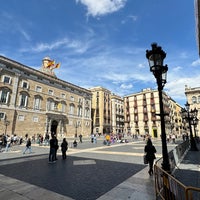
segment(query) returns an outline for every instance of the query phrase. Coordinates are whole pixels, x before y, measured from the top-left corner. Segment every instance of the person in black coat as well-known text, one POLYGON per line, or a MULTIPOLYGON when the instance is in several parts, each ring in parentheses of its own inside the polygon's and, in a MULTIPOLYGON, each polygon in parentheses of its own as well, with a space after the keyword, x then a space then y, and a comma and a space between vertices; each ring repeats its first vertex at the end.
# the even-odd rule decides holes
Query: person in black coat
POLYGON ((56 139, 54 135, 52 135, 52 138, 50 140, 50 146, 49 159, 49 163, 53 163, 57 161, 54 160, 56 160, 56 156, 55 158, 56 152, 56 147, 57 149, 56 143, 56 139))
POLYGON ((154 145, 153 146, 152 142, 150 138, 148 138, 147 143, 144 149, 144 150, 146 153, 146 158, 149 164, 149 172, 148 170, 149 175, 152 175, 153 173, 153 169, 154 159, 156 159, 155 155, 156 151, 156 149, 154 145))
POLYGON ((66 138, 63 138, 63 141, 61 145, 62 157, 64 161, 66 158, 66 152, 68 149, 68 141, 67 143, 66 138))

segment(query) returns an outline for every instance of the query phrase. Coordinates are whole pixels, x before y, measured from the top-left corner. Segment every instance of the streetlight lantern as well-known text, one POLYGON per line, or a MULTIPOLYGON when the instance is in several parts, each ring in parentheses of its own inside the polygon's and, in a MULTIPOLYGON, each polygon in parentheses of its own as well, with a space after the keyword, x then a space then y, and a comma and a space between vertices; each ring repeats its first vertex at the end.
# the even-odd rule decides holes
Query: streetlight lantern
POLYGON ((157 83, 159 80, 158 86, 163 88, 166 82, 167 77, 167 73, 168 69, 167 65, 163 66, 163 62, 166 56, 166 54, 162 49, 162 48, 155 43, 154 43, 150 46, 152 46, 152 50, 146 50, 146 58, 147 58, 149 62, 150 70, 154 75, 157 80, 157 83))
POLYGON ((165 117, 164 111, 162 97, 162 91, 166 82, 167 76, 167 74, 168 68, 166 64, 164 67, 163 62, 166 56, 166 54, 162 49, 162 48, 155 43, 154 43, 150 46, 152 46, 152 50, 146 50, 146 58, 147 58, 149 62, 150 70, 153 74, 155 77, 157 82, 159 95, 160 113, 161 129, 162 149, 163 162, 162 165, 163 170, 164 170, 170 173, 170 166, 168 153, 166 139, 165 124, 165 120, 164 115, 165 117))
POLYGON ((186 101, 185 108, 182 109, 182 117, 187 119, 189 127, 190 135, 190 150, 193 151, 198 151, 198 148, 197 148, 195 140, 193 136, 192 129, 191 125, 194 125, 195 138, 196 137, 196 133, 195 126, 198 121, 197 114, 198 116, 198 110, 196 108, 192 110, 190 110, 190 104, 187 102, 186 101))

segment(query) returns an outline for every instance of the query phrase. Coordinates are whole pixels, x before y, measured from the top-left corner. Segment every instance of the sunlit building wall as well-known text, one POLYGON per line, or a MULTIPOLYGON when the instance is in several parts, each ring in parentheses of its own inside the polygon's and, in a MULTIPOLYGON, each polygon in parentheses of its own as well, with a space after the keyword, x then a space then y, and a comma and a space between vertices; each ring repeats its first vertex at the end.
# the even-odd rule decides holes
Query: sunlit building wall
POLYGON ((25 134, 29 134, 31 136, 39 134, 43 135, 47 133, 53 133, 60 137, 69 136, 73 136, 77 133, 85 135, 89 135, 91 131, 91 102, 92 94, 90 91, 60 79, 55 76, 53 69, 59 65, 49 64, 51 61, 49 57, 45 57, 42 62, 42 66, 40 70, 36 70, 32 68, 7 58, 0 56, 0 133, 6 133, 10 135, 15 134, 19 136, 25 136, 25 134))

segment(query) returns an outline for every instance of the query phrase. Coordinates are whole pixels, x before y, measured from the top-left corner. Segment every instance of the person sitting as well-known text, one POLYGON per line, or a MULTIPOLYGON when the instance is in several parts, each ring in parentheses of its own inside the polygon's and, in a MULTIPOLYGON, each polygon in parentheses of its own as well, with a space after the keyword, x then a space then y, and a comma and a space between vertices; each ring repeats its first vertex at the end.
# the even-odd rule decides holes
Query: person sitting
POLYGON ((73 145, 75 147, 77 147, 77 142, 78 141, 74 140, 73 145))

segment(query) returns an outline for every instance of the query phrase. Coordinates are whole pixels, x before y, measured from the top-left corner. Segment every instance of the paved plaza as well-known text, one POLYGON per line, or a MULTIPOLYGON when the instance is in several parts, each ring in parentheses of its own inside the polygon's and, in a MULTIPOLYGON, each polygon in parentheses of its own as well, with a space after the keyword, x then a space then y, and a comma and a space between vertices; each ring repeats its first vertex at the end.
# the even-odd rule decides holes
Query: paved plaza
MULTIPOLYGON (((19 146, 15 146, 8 152, 0 153, 0 199, 4 199, 9 200, 13 199, 18 200, 39 199, 43 200, 60 199, 83 200, 141 200, 151 200, 155 199, 154 184, 154 178, 147 175, 148 167, 143 164, 143 153, 145 144, 143 140, 133 141, 131 139, 129 143, 119 143, 108 146, 103 145, 102 139, 98 139, 97 144, 92 144, 89 139, 79 143, 77 148, 72 148, 72 140, 68 139, 70 148, 67 153, 67 160, 61 160, 61 151, 58 151, 58 159, 56 163, 52 164, 48 164, 48 159, 49 147, 36 144, 32 144, 32 153, 23 155, 22 152, 26 145, 19 146)), ((157 151, 157 158, 161 157, 161 141, 154 141, 157 151)), ((168 144, 168 150, 174 149, 175 145, 173 144, 168 144)))

